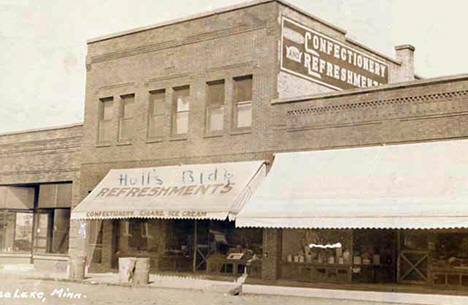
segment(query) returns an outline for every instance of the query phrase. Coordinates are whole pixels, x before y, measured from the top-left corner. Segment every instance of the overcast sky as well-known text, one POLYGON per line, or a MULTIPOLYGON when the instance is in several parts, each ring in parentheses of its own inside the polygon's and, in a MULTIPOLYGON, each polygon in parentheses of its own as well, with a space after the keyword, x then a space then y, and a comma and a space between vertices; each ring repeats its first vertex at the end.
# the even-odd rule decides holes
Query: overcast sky
MULTIPOLYGON (((0 95, 1 99, 0 116, 0 133, 5 132, 82 122, 84 105, 86 41, 91 38, 111 33, 148 25, 240 2, 236 0, 82 0, 77 1, 53 0, 0 0, 0 95)), ((347 30, 348 36, 394 58, 393 46, 409 43, 416 47, 416 73, 426 78, 457 74, 468 73, 468 40, 466 36, 468 22, 466 16, 468 5, 466 0, 305 0, 289 0, 294 4, 315 15, 347 30)))

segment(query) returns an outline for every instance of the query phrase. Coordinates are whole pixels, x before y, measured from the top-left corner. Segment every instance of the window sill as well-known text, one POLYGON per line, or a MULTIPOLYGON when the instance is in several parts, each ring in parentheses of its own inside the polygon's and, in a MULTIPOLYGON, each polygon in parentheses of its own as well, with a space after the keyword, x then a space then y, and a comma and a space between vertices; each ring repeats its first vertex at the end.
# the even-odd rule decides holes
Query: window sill
POLYGON ((246 128, 244 129, 234 129, 230 131, 230 135, 237 135, 250 134, 252 133, 252 129, 250 128, 246 128))
POLYGON ((120 141, 122 142, 117 142, 116 145, 119 146, 125 146, 132 145, 132 142, 130 141, 120 141))
POLYGON ((149 144, 152 143, 159 143, 163 142, 163 138, 162 137, 160 138, 148 138, 145 142, 149 144))
POLYGON ((205 138, 211 138, 222 137, 224 135, 223 131, 219 131, 221 132, 215 132, 207 133, 202 137, 205 138))
POLYGON ((20 252, 0 252, 0 257, 19 257, 30 258, 31 256, 31 254, 30 253, 20 252))
POLYGON ((169 138, 169 141, 184 141, 188 139, 187 135, 175 135, 171 136, 171 138, 169 138))
POLYGON ((69 259, 68 255, 64 254, 45 253, 43 254, 35 254, 33 255, 33 259, 44 260, 53 260, 68 261, 69 259))
POLYGON ((97 146, 95 147, 111 147, 111 143, 99 143, 95 145, 97 146))

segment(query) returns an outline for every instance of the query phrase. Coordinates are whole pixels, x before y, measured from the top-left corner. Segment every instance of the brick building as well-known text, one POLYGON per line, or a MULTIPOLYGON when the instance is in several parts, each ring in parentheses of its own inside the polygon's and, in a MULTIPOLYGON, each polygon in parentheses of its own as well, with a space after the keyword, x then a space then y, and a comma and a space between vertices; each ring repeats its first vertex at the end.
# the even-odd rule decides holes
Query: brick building
POLYGON ((34 130, 0 135, 1 159, 0 163, 1 231, 0 235, 1 249, 1 264, 15 263, 26 264, 34 264, 35 269, 62 272, 67 271, 68 261, 70 210, 73 200, 78 203, 78 198, 72 198, 72 194, 78 194, 79 170, 79 155, 82 132, 82 124, 46 129, 34 130))
MULTIPOLYGON (((274 155, 283 152, 311 151, 420 142, 463 139, 467 136, 465 103, 468 90, 467 75, 425 80, 414 76, 414 48, 409 45, 397 46, 395 59, 376 52, 346 37, 345 31, 283 1, 261 0, 230 7, 178 20, 98 38, 88 41, 86 98, 84 124, 70 129, 77 133, 76 141, 81 143, 80 154, 66 164, 50 159, 42 165, 51 173, 56 166, 66 172, 72 163, 73 177, 19 177, 0 184, 12 186, 36 186, 42 183, 73 182, 72 219, 70 226, 69 255, 74 262, 85 256, 90 271, 116 270, 118 258, 124 256, 150 256, 154 272, 211 270, 218 271, 217 264, 223 268, 227 255, 249 250, 249 255, 260 260, 260 267, 251 271, 265 280, 305 280, 296 264, 287 270, 284 263, 292 263, 283 250, 284 236, 295 230, 268 225, 255 228, 236 228, 233 220, 260 184, 265 171, 275 167, 274 155), (197 178, 214 179, 220 186, 218 197, 200 198, 197 186, 177 184, 177 176, 185 177, 186 172, 195 173, 197 178), (149 200, 150 194, 159 197, 172 195, 189 199, 149 200), (146 170, 157 172, 159 176, 146 176, 146 170), (164 180, 173 181, 168 190, 164 180), (154 177, 155 185, 145 186, 154 177), (216 207, 216 200, 227 205, 216 207), (125 184, 134 177, 134 184, 125 184), (165 208, 155 209, 155 203, 165 208)), ((394 256, 389 282, 397 282, 397 264, 394 256)), ((353 267, 349 265, 344 281, 352 280, 353 267)), ((339 231, 337 240, 358 230, 339 231)), ((52 149, 59 160, 65 160, 60 149, 52 149)), ((424 276, 415 280, 429 283, 433 276, 424 276)), ((430 272, 413 267, 409 272, 430 272)), ((27 131, 17 137, 33 137, 27 131)), ((228 272, 237 273, 233 264, 228 272)), ((11 147, 14 139, 6 138, 11 147)))

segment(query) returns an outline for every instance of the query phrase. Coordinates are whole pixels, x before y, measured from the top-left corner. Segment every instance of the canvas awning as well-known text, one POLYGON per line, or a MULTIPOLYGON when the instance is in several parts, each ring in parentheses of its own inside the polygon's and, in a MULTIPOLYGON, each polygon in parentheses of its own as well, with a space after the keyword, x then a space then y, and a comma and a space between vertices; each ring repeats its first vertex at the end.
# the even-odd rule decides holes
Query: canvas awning
POLYGON ((171 218, 212 219, 223 220, 227 217, 234 218, 258 185, 266 173, 264 161, 248 161, 244 162, 186 165, 148 168, 114 169, 109 172, 97 186, 72 212, 71 219, 106 219, 139 218, 171 218))
POLYGON ((468 228, 468 141, 464 140, 450 141, 360 148, 305 152, 283 153, 277 154, 270 173, 243 210, 236 219, 236 227, 301 228, 374 228, 423 229, 448 228, 468 228))

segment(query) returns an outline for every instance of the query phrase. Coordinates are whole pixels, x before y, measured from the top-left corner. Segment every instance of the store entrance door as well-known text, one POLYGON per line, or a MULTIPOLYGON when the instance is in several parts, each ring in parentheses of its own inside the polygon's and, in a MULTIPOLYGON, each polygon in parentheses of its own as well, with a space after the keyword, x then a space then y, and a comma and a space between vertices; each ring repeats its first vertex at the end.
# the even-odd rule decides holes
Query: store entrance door
POLYGON ((362 283, 395 283, 396 279, 396 259, 395 255, 396 251, 396 232, 393 230, 377 230, 373 229, 369 230, 354 230, 353 252, 355 258, 353 266, 353 282, 362 283))
POLYGON ((398 232, 399 245, 398 254, 398 267, 397 271, 399 284, 400 283, 425 284, 429 282, 429 235, 425 232, 407 231, 398 232))
POLYGON ((35 220, 35 224, 34 247, 34 253, 43 253, 50 252, 51 247, 48 236, 52 234, 51 211, 38 211, 35 215, 36 219, 35 220))

